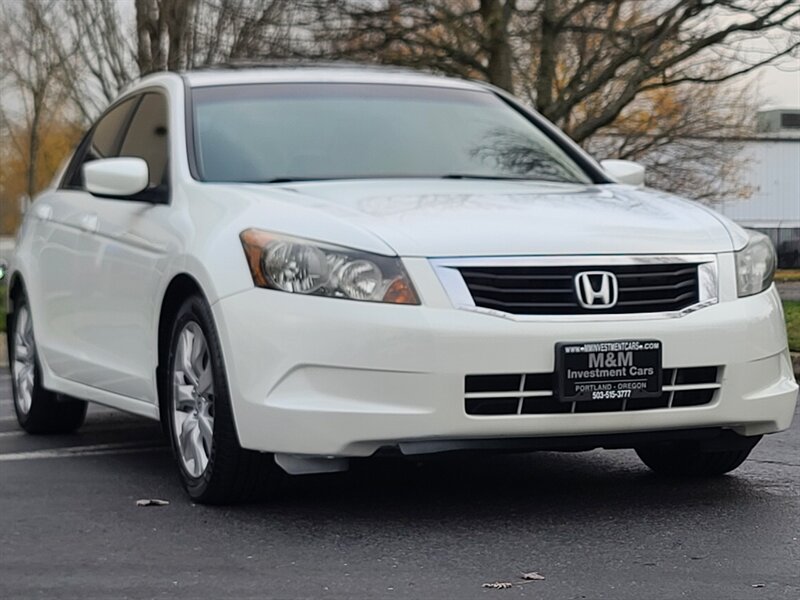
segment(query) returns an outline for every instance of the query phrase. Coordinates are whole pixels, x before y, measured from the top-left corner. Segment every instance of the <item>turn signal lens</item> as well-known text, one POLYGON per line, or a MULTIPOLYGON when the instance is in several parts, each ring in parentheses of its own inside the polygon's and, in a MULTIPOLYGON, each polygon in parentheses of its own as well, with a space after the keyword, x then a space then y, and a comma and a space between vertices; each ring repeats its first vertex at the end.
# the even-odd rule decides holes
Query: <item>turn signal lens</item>
POLYGON ((419 304, 419 301, 413 288, 411 287, 409 282, 401 278, 397 278, 389 286, 383 298, 384 302, 404 304, 419 304))
POLYGON ((399 258, 380 255, 267 232, 255 229, 249 229, 239 234, 255 286, 293 293, 378 302, 419 305, 419 299, 399 258))

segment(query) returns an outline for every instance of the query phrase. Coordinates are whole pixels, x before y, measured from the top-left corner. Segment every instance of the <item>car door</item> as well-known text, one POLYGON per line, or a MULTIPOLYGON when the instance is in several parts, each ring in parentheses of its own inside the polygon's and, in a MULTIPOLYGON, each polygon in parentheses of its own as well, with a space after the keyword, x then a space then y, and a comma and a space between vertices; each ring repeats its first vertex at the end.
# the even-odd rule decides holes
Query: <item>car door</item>
POLYGON ((143 93, 133 112, 119 147, 118 156, 139 157, 147 162, 150 175, 150 187, 137 196, 129 198, 112 198, 87 195, 80 218, 85 234, 81 251, 83 295, 81 304, 74 317, 87 325, 79 332, 86 362, 80 366, 81 382, 116 394, 156 403, 155 371, 157 346, 155 338, 159 313, 157 298, 161 289, 170 249, 174 249, 176 237, 170 224, 168 157, 168 100, 161 91, 143 93))
POLYGON ((27 276, 27 283, 34 308, 34 317, 37 329, 37 341, 41 354, 54 374, 62 378, 77 381, 84 379, 81 373, 91 353, 84 343, 86 327, 92 325, 77 318, 83 305, 87 283, 85 265, 95 253, 91 245, 91 237, 87 234, 85 216, 92 198, 83 188, 81 166, 92 160, 116 156, 129 120, 139 98, 128 98, 111 106, 88 132, 74 153, 57 189, 45 193, 36 200, 27 219, 31 234, 30 253, 35 267, 27 276))

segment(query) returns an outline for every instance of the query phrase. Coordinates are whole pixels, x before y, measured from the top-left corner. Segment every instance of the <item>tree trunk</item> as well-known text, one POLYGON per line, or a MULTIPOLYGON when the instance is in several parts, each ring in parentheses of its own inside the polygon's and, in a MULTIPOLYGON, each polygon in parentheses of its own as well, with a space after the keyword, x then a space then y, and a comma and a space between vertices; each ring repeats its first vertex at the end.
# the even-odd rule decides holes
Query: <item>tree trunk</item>
POLYGON ((164 47, 167 37, 165 12, 160 0, 135 0, 137 37, 137 61, 139 69, 142 75, 167 68, 167 57, 164 47))
POLYGON ((512 54, 509 36, 509 28, 510 18, 514 10, 514 0, 481 0, 480 12, 486 31, 486 41, 485 46, 488 56, 487 74, 489 82, 508 91, 513 93, 512 54))
POLYGON ((558 0, 544 0, 541 16, 540 35, 539 62, 535 85, 536 94, 535 103, 536 109, 547 117, 552 106, 558 56, 557 43, 558 39, 556 5, 558 0))
POLYGON ((39 127, 41 120, 43 105, 44 90, 33 92, 33 112, 30 126, 28 150, 28 163, 26 189, 29 202, 35 197, 37 190, 37 183, 38 159, 40 142, 39 137, 39 127))
POLYGON ((166 29, 169 37, 168 48, 167 69, 172 70, 177 70, 188 67, 189 62, 187 52, 191 33, 190 29, 193 24, 193 13, 196 0, 169 0, 161 6, 161 13, 166 15, 166 29))

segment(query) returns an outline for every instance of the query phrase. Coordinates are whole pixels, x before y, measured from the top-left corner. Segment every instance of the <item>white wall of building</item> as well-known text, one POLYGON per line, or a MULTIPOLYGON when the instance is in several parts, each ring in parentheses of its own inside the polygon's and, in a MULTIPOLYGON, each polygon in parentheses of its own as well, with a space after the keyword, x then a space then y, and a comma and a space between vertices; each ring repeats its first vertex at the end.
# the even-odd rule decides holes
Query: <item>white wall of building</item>
POLYGON ((735 199, 715 204, 714 208, 734 220, 746 226, 771 228, 800 228, 800 139, 788 139, 747 141, 742 152, 746 171, 741 178, 754 191, 748 199, 735 199))

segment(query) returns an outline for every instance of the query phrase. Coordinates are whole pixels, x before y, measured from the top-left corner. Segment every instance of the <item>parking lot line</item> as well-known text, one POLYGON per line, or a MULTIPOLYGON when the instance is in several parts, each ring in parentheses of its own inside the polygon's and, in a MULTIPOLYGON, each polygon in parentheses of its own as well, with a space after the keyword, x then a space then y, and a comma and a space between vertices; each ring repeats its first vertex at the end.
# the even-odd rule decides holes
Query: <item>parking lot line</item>
POLYGON ((31 451, 0 454, 0 462, 6 462, 28 460, 60 458, 72 458, 86 456, 93 456, 156 451, 165 450, 167 446, 161 445, 156 446, 148 445, 114 444, 98 444, 92 445, 31 451))

